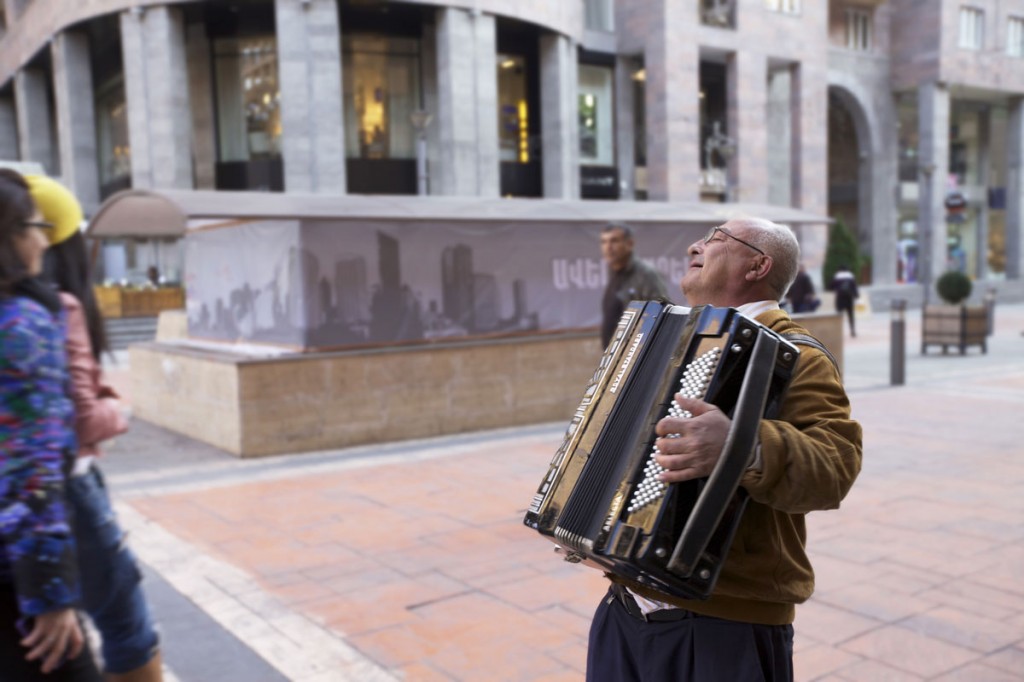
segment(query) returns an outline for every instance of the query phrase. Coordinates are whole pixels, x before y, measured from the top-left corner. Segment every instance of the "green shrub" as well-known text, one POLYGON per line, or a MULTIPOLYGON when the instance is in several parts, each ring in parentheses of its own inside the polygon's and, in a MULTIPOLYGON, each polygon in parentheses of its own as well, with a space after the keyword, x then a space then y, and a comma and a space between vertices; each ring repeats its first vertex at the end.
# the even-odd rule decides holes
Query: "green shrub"
POLYGON ((957 305, 969 297, 972 290, 972 283, 969 277, 960 271, 948 271, 939 277, 936 283, 936 289, 941 299, 946 302, 952 305, 957 305))
POLYGON ((832 280, 839 267, 843 265, 849 267, 856 278, 860 270, 860 253, 856 238, 852 231, 844 225, 841 219, 838 219, 830 226, 822 275, 825 288, 830 290, 832 280))

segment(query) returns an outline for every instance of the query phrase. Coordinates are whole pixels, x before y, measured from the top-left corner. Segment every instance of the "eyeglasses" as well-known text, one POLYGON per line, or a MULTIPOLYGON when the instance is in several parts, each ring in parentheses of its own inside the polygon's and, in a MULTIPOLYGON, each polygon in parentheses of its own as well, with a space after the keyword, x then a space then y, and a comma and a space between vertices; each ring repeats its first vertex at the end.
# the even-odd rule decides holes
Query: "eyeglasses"
POLYGON ((54 224, 49 222, 43 221, 26 221, 21 224, 27 228, 34 227, 39 228, 45 230, 50 230, 54 228, 54 224))
POLYGON ((724 235, 740 243, 753 249, 763 256, 767 254, 761 249, 729 233, 720 227, 711 227, 704 237, 703 242, 707 244, 714 240, 714 235, 719 232, 724 235))

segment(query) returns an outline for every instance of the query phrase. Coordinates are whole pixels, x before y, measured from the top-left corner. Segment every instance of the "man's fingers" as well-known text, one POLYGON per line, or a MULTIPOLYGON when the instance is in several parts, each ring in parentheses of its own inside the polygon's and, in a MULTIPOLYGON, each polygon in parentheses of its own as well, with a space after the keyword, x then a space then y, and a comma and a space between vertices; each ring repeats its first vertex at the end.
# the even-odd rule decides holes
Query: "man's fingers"
POLYGON ((68 631, 62 628, 57 632, 52 645, 49 649, 44 660, 41 668, 43 673, 48 673, 54 670, 60 666, 64 659, 64 654, 67 647, 68 631))
POLYGON ((700 399, 686 397, 681 394, 676 394, 675 401, 680 408, 689 412, 695 417, 719 409, 715 406, 700 399))
POLYGON ((67 644, 67 648, 66 655, 68 659, 75 659, 81 652, 85 643, 85 638, 83 633, 77 623, 70 634, 67 644))

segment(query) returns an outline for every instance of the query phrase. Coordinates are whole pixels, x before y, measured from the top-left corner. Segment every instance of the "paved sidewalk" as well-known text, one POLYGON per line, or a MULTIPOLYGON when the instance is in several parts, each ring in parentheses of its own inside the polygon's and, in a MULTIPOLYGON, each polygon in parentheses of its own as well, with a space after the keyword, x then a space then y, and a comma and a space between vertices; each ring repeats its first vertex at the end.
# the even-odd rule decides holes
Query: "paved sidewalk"
MULTIPOLYGON (((109 449, 105 468, 134 547, 151 572, 157 618, 164 624, 168 666, 180 682, 223 680, 582 680, 589 618, 605 588, 599 573, 560 561, 547 542, 521 525, 522 515, 561 436, 563 423, 347 450, 245 461, 139 421, 109 449), (202 640, 233 643, 201 648, 202 640)), ((809 547, 818 575, 816 595, 798 610, 796 653, 797 680, 1024 680, 1024 452, 1020 422, 1024 401, 1024 305, 1000 306, 987 355, 974 348, 965 356, 919 355, 919 311, 908 313, 906 386, 889 386, 889 318, 884 312, 862 317, 845 350, 845 375, 856 417, 865 427, 865 469, 842 509, 809 516, 809 547)))

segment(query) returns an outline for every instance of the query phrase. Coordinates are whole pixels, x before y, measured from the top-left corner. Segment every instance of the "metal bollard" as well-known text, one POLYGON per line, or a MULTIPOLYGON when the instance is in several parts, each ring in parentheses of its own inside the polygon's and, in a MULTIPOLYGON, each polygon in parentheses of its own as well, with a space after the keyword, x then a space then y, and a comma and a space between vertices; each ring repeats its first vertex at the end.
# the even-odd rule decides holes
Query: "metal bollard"
POLYGON ((997 290, 995 287, 988 287, 984 296, 984 303, 986 310, 986 326, 987 324, 986 334, 990 336, 994 333, 994 311, 996 302, 997 290))
POLYGON ((903 385, 905 381, 905 313, 907 302, 903 299, 896 299, 891 301, 891 339, 890 362, 890 385, 903 385))

